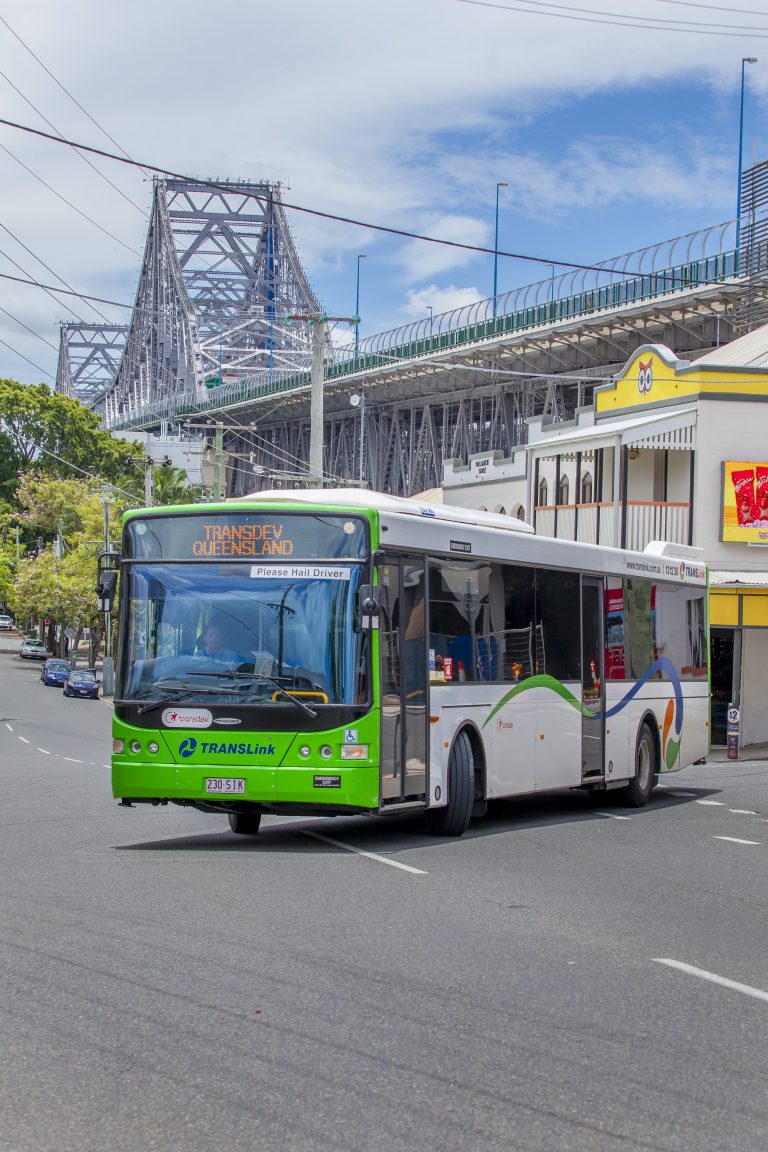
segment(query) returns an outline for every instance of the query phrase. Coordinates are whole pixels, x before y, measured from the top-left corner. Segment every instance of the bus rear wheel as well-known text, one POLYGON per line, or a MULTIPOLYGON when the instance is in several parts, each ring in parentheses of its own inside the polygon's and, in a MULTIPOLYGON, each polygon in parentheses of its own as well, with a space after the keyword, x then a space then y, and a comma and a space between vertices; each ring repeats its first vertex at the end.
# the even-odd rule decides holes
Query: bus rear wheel
POLYGON ((472 812, 474 795, 474 759, 471 744, 467 733, 462 731, 456 737, 449 756, 447 777, 448 799, 444 807, 428 810, 426 814, 430 830, 434 835, 447 836, 462 836, 469 824, 472 812))
POLYGON ((233 833, 244 835, 256 835, 259 830, 261 819, 261 812, 229 812, 228 817, 230 828, 233 833))
POLYGON ((640 728, 637 739, 635 759, 635 775, 621 792, 626 804, 632 807, 643 807, 650 798, 658 770, 655 741, 648 725, 644 723, 640 728))

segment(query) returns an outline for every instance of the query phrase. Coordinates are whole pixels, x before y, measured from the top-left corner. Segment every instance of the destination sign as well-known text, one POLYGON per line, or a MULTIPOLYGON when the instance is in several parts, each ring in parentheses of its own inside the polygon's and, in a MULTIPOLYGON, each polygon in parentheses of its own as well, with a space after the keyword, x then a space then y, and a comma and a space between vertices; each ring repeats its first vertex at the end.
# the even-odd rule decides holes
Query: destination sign
POLYGON ((202 535, 192 541, 192 552, 194 556, 213 557, 223 557, 290 556, 294 553, 295 541, 287 532, 285 523, 266 523, 257 524, 206 524, 202 526, 202 535))
POLYGON ((126 558, 176 560, 264 560, 351 559, 364 557, 366 549, 365 522, 362 518, 320 514, 312 515, 293 513, 263 513, 237 510, 230 513, 218 512, 143 516, 130 519, 126 525, 124 554, 126 558))

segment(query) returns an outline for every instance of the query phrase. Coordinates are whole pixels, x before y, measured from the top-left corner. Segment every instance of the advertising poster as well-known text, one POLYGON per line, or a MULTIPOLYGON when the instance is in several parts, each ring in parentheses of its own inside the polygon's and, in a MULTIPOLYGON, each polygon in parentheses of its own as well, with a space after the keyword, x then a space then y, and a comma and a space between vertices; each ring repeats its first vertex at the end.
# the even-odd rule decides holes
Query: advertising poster
POLYGON ((619 589, 607 589, 604 594, 605 598, 605 676, 606 680, 623 680, 625 676, 624 623, 624 603, 623 590, 619 589))
POLYGON ((768 543, 768 463, 725 461, 723 465, 723 487, 721 540, 745 543, 768 543))

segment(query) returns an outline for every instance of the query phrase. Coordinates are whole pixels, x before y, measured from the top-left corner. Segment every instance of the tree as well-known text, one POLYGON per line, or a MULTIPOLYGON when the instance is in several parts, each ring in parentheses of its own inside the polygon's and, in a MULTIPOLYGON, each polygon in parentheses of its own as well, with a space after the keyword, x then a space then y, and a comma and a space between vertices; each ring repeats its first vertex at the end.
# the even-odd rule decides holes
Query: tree
MULTIPOLYGON (((100 493, 84 480, 46 476, 36 472, 29 472, 22 476, 17 493, 20 510, 15 519, 24 524, 29 534, 53 539, 61 525, 64 549, 60 557, 52 545, 20 562, 9 600, 17 613, 50 620, 49 644, 61 648, 66 627, 75 629, 77 645, 83 628, 88 627, 97 644, 102 625, 96 602, 97 559, 104 546, 103 506, 100 493)), ((113 542, 119 539, 122 506, 116 501, 110 504, 109 537, 113 542)))
POLYGON ((26 386, 10 379, 0 379, 0 499, 11 499, 19 474, 33 467, 49 475, 70 477, 74 474, 71 465, 112 482, 128 470, 130 458, 142 453, 141 445, 115 438, 101 428, 99 417, 76 400, 59 393, 54 393, 45 385, 26 386))
POLYGON ((184 469, 172 466, 161 466, 153 468, 153 503, 158 506, 163 506, 193 503, 200 500, 200 489, 190 484, 187 475, 184 469))

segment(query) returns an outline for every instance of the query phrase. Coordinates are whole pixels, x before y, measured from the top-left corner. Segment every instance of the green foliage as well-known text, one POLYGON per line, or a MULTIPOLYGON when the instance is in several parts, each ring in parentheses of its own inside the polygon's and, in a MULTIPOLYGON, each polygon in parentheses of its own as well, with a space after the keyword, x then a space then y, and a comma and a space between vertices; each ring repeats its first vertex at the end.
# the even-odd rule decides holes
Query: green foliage
POLYGON ((190 485, 186 473, 182 468, 172 467, 155 467, 153 471, 153 503, 157 506, 165 506, 194 503, 200 500, 200 489, 190 485))
MULTIPOLYGON (((104 546, 104 509, 101 481, 116 486, 109 491, 109 537, 113 544, 120 539, 120 521, 126 506, 144 503, 145 450, 141 444, 115 438, 101 428, 98 416, 73 399, 53 392, 45 385, 26 386, 12 380, 0 379, 0 601, 8 604, 21 617, 36 617, 54 622, 60 629, 89 627, 97 635, 101 624, 96 601, 97 556, 104 546), (64 540, 63 555, 58 556, 54 543, 60 529, 64 540), (18 528, 20 560, 16 560, 18 528)), ((153 503, 163 505, 192 503, 200 498, 199 489, 191 487, 182 468, 153 467, 153 503)))
POLYGON ((8 379, 0 379, 0 499, 11 500, 19 474, 31 467, 52 476, 69 477, 73 476, 73 465, 112 482, 129 469, 128 460, 143 450, 139 444, 116 439, 101 428, 99 417, 75 399, 53 392, 45 385, 27 386, 8 379))

